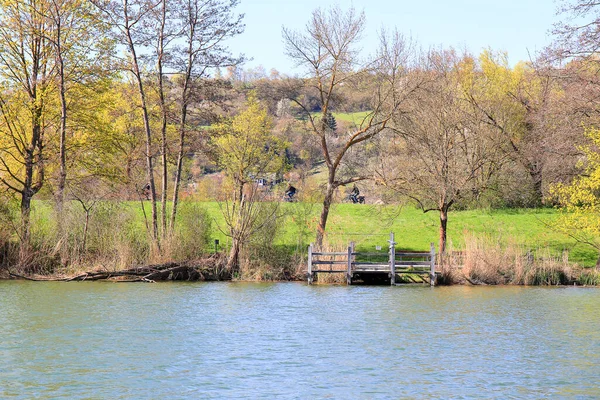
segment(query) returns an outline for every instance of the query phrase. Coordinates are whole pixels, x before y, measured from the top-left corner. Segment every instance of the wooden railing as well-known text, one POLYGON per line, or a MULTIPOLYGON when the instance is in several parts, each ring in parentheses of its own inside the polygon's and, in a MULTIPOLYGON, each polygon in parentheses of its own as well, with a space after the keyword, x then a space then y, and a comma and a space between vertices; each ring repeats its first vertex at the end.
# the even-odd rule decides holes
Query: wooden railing
POLYGON ((364 261, 372 257, 383 257, 386 253, 377 253, 355 252, 354 243, 350 243, 346 252, 329 252, 315 251, 313 244, 309 245, 308 252, 307 278, 309 285, 313 283, 315 276, 320 273, 345 273, 347 284, 352 284, 353 279, 376 274, 380 275, 387 274, 391 285, 396 285, 396 275, 417 275, 428 278, 430 285, 434 287, 436 280, 436 254, 434 244, 431 243, 429 252, 409 252, 397 251, 394 233, 390 233, 389 248, 387 255, 387 261, 364 261))

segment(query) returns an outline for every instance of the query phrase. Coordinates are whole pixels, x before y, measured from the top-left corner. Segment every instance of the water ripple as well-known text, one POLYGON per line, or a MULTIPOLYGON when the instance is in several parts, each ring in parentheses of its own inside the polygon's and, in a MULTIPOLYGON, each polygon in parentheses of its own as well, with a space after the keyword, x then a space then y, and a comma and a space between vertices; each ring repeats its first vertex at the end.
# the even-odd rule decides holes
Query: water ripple
POLYGON ((600 291, 565 288, 382 287, 308 286, 301 284, 258 284, 238 283, 138 285, 134 284, 0 282, 0 398, 154 399, 239 398, 266 399, 348 398, 363 399, 410 398, 595 398, 600 391, 596 380, 600 372, 600 291))

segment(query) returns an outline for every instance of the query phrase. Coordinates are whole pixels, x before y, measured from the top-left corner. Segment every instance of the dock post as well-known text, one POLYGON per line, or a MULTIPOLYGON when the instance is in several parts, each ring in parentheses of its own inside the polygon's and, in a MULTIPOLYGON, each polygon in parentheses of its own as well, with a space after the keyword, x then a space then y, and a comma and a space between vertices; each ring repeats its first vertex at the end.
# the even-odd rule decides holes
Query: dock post
POLYGON ((430 246, 430 286, 435 286, 435 282, 436 278, 435 272, 436 256, 435 247, 434 243, 431 243, 430 246))
POLYGON ((391 274, 390 281, 391 285, 395 285, 395 278, 396 274, 395 267, 395 237, 393 232, 390 233, 389 248, 389 254, 390 276, 391 274))
POLYGON ((350 244, 348 248, 347 261, 347 284, 350 285, 352 284, 352 265, 353 261, 352 257, 353 257, 352 253, 354 253, 354 246, 355 246, 354 242, 350 242, 350 244))
POLYGON ((308 263, 307 270, 307 275, 308 283, 309 285, 313 283, 312 263, 313 253, 313 245, 311 242, 308 247, 308 260, 307 265, 308 263))

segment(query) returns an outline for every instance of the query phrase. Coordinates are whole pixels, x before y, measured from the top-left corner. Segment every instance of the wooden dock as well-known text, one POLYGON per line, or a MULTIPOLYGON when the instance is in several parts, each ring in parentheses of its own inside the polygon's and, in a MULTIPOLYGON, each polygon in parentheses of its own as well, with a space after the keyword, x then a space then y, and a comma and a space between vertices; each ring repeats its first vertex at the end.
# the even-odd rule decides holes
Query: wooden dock
POLYGON ((418 276, 422 282, 427 282, 433 287, 436 282, 437 272, 435 271, 436 259, 435 246, 431 243, 429 252, 408 252, 396 251, 394 233, 390 233, 388 253, 377 253, 355 252, 354 243, 350 243, 346 252, 316 252, 312 243, 308 249, 308 263, 307 274, 308 284, 312 284, 318 274, 342 273, 346 275, 346 281, 349 286, 356 280, 365 280, 376 277, 389 279, 391 285, 396 285, 397 277, 404 277, 410 281, 417 282, 411 277, 418 276))

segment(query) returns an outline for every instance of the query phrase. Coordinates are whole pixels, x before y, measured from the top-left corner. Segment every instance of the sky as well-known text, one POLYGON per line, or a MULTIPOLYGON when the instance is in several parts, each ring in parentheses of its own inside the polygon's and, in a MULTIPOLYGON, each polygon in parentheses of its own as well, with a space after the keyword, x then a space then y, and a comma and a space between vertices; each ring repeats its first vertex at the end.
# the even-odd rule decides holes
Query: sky
MULTIPOLYGON (((361 44, 364 55, 372 54, 377 46, 377 32, 383 27, 389 30, 396 28, 406 36, 411 37, 423 48, 436 47, 453 47, 460 50, 466 50, 473 54, 479 54, 482 50, 490 48, 495 51, 504 51, 508 53, 509 61, 513 65, 522 60, 527 60, 553 41, 549 31, 560 18, 556 13, 556 0, 354 0, 337 2, 343 9, 352 5, 357 9, 365 12, 367 23, 361 44)), ((268 71, 272 68, 289 75, 302 74, 285 55, 281 32, 282 26, 296 30, 302 30, 314 9, 327 7, 336 4, 335 0, 242 0, 236 11, 245 14, 245 32, 227 43, 233 54, 243 54, 254 59, 245 64, 244 68, 253 68, 261 65, 268 71)))

